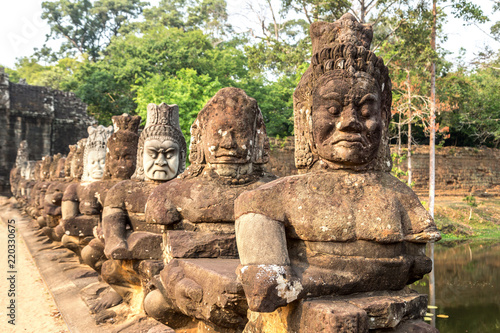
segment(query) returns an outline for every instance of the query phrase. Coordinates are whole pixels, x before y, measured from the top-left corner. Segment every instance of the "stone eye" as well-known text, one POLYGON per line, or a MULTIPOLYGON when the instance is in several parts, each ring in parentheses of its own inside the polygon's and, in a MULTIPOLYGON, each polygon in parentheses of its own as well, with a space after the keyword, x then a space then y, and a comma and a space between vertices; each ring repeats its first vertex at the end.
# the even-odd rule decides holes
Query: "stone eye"
POLYGON ((375 107, 376 109, 377 96, 373 94, 367 94, 360 100, 358 104, 360 108, 360 112, 363 117, 367 118, 371 116, 374 109, 375 107))
POLYGON ((366 118, 370 117, 371 115, 371 104, 373 103, 368 102, 364 104, 363 104, 360 109, 361 113, 362 116, 366 118))
POLYGON ((331 106, 327 109, 329 113, 336 116, 340 115, 342 107, 340 103, 334 100, 331 101, 331 106))
POLYGON ((167 151, 167 152, 165 156, 167 159, 171 159, 173 156, 174 158, 175 150, 171 150, 167 151))

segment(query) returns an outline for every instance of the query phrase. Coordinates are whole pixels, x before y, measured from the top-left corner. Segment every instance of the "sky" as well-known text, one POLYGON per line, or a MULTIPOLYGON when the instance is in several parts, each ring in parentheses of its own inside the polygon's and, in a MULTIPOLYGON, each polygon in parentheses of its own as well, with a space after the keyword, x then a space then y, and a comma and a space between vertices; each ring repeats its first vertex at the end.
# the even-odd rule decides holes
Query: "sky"
MULTIPOLYGON (((41 18, 41 4, 44 0, 13 0, 4 2, 0 14, 0 65, 13 68, 16 62, 16 58, 33 55, 33 49, 42 47, 45 42, 45 35, 50 31, 49 27, 41 18)), ((462 22, 449 16, 448 22, 444 25, 445 32, 448 36, 448 40, 440 45, 452 53, 446 57, 450 61, 457 57, 461 46, 467 50, 466 60, 471 61, 477 52, 487 45, 494 50, 500 49, 500 43, 488 36, 485 32, 489 32, 491 25, 495 22, 500 20, 500 12, 493 13, 492 6, 493 0, 472 0, 472 2, 481 5, 486 15, 490 17, 490 22, 476 26, 472 25, 464 26, 462 22)), ((249 0, 227 0, 229 16, 233 18, 230 23, 234 26, 236 31, 247 31, 249 25, 258 26, 255 19, 255 15, 249 11, 247 3, 256 2, 249 0)), ((58 41, 51 41, 47 44, 57 49, 58 41)), ((153 5, 160 0, 149 0, 153 5)), ((276 8, 279 1, 273 0, 276 8)))

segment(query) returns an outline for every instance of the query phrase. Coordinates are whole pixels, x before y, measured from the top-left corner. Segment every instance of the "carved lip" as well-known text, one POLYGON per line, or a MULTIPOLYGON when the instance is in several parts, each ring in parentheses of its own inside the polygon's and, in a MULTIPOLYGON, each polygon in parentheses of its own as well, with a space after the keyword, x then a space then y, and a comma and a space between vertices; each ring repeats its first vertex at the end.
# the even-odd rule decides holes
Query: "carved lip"
POLYGON ((235 156, 231 155, 232 156, 223 155, 219 155, 221 156, 216 156, 216 161, 215 161, 211 163, 225 164, 238 163, 242 163, 243 158, 239 156, 235 156))
POLYGON ((360 144, 364 147, 368 145, 368 143, 364 137, 360 134, 359 133, 357 134, 343 135, 333 138, 333 140, 329 143, 332 145, 338 144, 352 146, 350 145, 355 145, 360 144))
POLYGON ((91 175, 92 175, 93 179, 94 178, 102 177, 103 175, 103 171, 99 170, 95 170, 97 171, 93 171, 91 175))
POLYGON ((218 151, 215 152, 215 157, 218 159, 229 159, 233 160, 235 159, 239 159, 243 158, 243 153, 236 149, 232 150, 227 149, 223 149, 219 148, 218 151))

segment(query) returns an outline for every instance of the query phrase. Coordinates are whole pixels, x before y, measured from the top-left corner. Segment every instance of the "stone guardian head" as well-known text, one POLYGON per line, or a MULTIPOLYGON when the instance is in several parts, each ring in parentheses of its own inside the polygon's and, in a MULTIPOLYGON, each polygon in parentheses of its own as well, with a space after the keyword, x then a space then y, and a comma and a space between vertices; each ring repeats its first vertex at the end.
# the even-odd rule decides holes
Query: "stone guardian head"
POLYGON ((190 161, 194 168, 208 166, 213 169, 221 176, 232 177, 236 168, 245 172, 250 173, 255 169, 268 162, 269 156, 269 143, 262 115, 255 99, 248 96, 242 89, 234 88, 223 88, 211 99, 199 113, 191 128, 190 161))
POLYGON ((84 168, 82 178, 82 182, 92 182, 100 180, 103 178, 104 172, 106 153, 106 144, 113 131, 113 126, 105 127, 100 125, 98 126, 92 126, 88 127, 89 136, 87 139, 84 154, 84 168))
POLYGON ((125 113, 121 115, 112 117, 114 132, 107 141, 105 172, 104 179, 115 179, 119 180, 130 179, 136 168, 136 158, 138 141, 139 139, 138 130, 141 118, 140 116, 131 116, 125 113))
POLYGON ((187 150, 186 143, 179 124, 179 109, 177 105, 168 105, 164 103, 157 105, 153 103, 148 105, 146 125, 139 138, 139 143, 137 151, 137 164, 135 172, 132 179, 143 181, 152 181, 163 182, 174 178, 185 170, 185 163, 187 150))
POLYGON ((84 166, 84 155, 86 144, 87 139, 83 138, 78 141, 76 145, 76 149, 74 154, 71 160, 70 170, 71 177, 76 180, 78 180, 82 178, 84 166))
POLYGON ((303 76, 294 94, 294 107, 296 154, 296 165, 300 172, 304 172, 314 167, 325 169, 350 169, 358 171, 370 170, 391 171, 391 162, 388 141, 388 127, 391 115, 391 82, 388 75, 388 70, 382 59, 369 50, 373 33, 370 26, 361 24, 350 14, 345 14, 335 23, 316 22, 311 25, 311 37, 313 41, 313 54, 310 66, 303 76))

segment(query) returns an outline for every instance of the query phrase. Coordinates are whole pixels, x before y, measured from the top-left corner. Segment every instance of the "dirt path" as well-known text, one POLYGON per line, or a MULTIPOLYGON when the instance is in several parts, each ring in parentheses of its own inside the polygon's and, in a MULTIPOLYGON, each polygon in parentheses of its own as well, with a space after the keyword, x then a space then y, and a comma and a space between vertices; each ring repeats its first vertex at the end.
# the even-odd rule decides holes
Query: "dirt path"
POLYGON ((16 303, 16 313, 15 326, 8 323, 9 319, 7 306, 10 299, 8 295, 10 284, 7 279, 8 275, 7 259, 8 244, 7 237, 8 233, 5 218, 9 218, 9 211, 7 211, 5 206, 0 203, 0 220, 0 332, 21 332, 46 333, 44 332, 56 333, 69 332, 64 322, 61 317, 53 299, 48 291, 28 250, 21 236, 17 233, 15 254, 16 256, 16 303))

